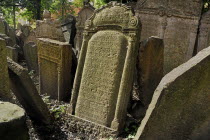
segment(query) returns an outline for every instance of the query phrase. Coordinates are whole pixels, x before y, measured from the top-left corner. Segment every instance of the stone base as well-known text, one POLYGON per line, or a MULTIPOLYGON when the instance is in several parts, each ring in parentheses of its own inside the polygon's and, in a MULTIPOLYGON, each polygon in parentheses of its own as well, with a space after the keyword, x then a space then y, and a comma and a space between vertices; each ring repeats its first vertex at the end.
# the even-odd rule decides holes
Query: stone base
POLYGON ((70 119, 69 126, 69 130, 73 133, 77 133, 85 137, 93 139, 100 138, 107 138, 111 137, 113 138, 117 136, 118 135, 118 131, 112 129, 96 123, 80 118, 73 115, 69 115, 70 119))

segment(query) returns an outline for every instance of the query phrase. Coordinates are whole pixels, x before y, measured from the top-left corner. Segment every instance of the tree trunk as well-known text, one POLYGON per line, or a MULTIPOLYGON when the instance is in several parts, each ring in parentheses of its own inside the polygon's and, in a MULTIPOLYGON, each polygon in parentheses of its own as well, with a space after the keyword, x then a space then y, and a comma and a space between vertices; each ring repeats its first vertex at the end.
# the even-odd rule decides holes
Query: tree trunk
POLYGON ((36 0, 37 5, 36 3, 37 9, 36 16, 36 20, 41 20, 41 0, 36 0))

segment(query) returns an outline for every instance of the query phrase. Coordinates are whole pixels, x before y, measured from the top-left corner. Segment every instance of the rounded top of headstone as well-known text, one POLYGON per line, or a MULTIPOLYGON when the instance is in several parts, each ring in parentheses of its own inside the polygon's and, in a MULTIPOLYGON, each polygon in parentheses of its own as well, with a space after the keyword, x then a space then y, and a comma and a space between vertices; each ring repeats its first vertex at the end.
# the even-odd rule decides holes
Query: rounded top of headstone
POLYGON ((51 14, 50 11, 46 10, 44 10, 43 14, 43 18, 46 19, 50 19, 51 18, 51 14))
POLYGON ((4 122, 8 122, 12 120, 15 120, 21 118, 25 115, 25 111, 23 109, 16 105, 8 102, 1 102, 0 100, 0 123, 4 122))

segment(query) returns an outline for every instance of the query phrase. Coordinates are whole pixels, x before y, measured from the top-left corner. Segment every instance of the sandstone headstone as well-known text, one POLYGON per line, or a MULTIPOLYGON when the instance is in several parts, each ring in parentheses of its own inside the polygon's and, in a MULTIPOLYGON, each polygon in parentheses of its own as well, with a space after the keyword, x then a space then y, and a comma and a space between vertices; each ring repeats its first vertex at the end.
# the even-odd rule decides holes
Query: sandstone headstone
POLYGON ((202 5, 202 0, 194 0, 196 1, 187 0, 183 1, 183 0, 174 1, 170 0, 161 1, 149 0, 146 1, 142 0, 137 1, 136 13, 142 20, 142 29, 141 40, 144 40, 151 36, 157 36, 163 39, 165 48, 164 51, 164 72, 165 74, 169 72, 174 68, 185 62, 190 59, 193 55, 196 39, 199 21, 201 15, 202 5))
POLYGON ((29 35, 24 42, 24 44, 26 44, 30 42, 32 42, 36 43, 37 42, 35 30, 32 30, 29 34, 29 35))
POLYGON ((43 94, 47 93, 51 98, 61 100, 65 100, 70 96, 71 92, 71 85, 70 87, 71 81, 71 72, 72 52, 71 47, 68 43, 60 42, 55 40, 40 38, 42 39, 38 39, 38 62, 39 66, 40 84, 40 93, 43 94))
MULTIPOLYGON (((164 47, 163 40, 157 37, 151 37, 146 40, 142 42, 141 42, 137 63, 137 82, 139 86, 139 95, 137 95, 140 102, 141 103, 139 104, 144 106, 146 110, 151 101, 154 92, 156 88, 161 80, 163 76, 163 72, 164 52, 164 47)), ((141 108, 137 104, 135 108, 133 108, 132 115, 137 119, 141 116, 142 112, 141 108)))
POLYGON ((7 59, 9 70, 9 75, 11 88, 13 92, 17 98, 20 103, 23 107, 28 115, 33 119, 37 121, 42 122, 46 124, 48 124, 51 122, 51 118, 50 113, 46 105, 43 101, 36 88, 36 87, 28 74, 28 71, 18 64, 13 61, 9 58, 7 59))
POLYGON ((198 38, 198 42, 197 51, 198 52, 207 47, 210 46, 210 10, 208 11, 202 15, 201 23, 200 26, 200 30, 198 38))
POLYGON ((16 44, 16 37, 15 30, 11 27, 10 27, 6 21, 4 19, 0 18, 0 34, 4 34, 9 37, 10 41, 9 40, 8 44, 5 45, 9 46, 13 46, 12 47, 16 44))
POLYGON ((82 8, 78 14, 78 16, 76 18, 77 23, 76 24, 77 31, 75 39, 76 41, 76 49, 79 53, 80 52, 83 40, 83 33, 85 26, 85 21, 91 17, 92 16, 95 9, 93 6, 88 3, 85 3, 84 7, 82 8))
POLYGON ((9 46, 5 47, 7 48, 7 56, 13 60, 13 61, 18 62, 18 52, 16 48, 9 46))
POLYGON ((18 106, 14 104, 12 104, 8 102, 1 102, 0 100, 0 136, 1 140, 29 140, 28 129, 26 123, 26 118, 25 111, 21 108, 18 106))
POLYGON ((42 21, 37 21, 36 29, 35 30, 36 38, 48 38, 59 41, 64 42, 65 42, 65 40, 62 30, 60 26, 61 23, 57 20, 55 20, 55 21, 51 19, 51 15, 47 12, 45 10, 43 17, 44 15, 44 20, 42 21))
POLYGON ((34 70, 36 72, 38 72, 38 56, 37 47, 36 43, 32 42, 30 42, 26 44, 23 46, 24 57, 25 57, 28 68, 29 71, 34 70))
POLYGON ((12 96, 9 93, 9 85, 8 72, 6 59, 7 55, 6 45, 5 43, 5 39, 4 41, 1 37, 0 40, 0 99, 7 100, 11 99, 12 96))
POLYGON ((76 33, 76 26, 75 28, 76 21, 75 17, 72 15, 67 15, 63 21, 62 22, 61 26, 65 39, 66 42, 70 42, 68 43, 71 44, 74 48, 74 40, 76 33))
MULTIPOLYGON (((75 115, 71 116, 77 119, 85 120, 91 123, 91 122, 95 124, 93 128, 90 128, 95 135, 106 135, 107 131, 113 130, 114 132, 119 131, 123 128, 124 123, 127 112, 127 107, 133 82, 134 70, 135 68, 139 42, 139 20, 134 15, 130 7, 115 2, 111 2, 101 9, 95 11, 92 17, 88 20, 86 22, 82 47, 74 83, 73 94, 71 100, 71 105, 70 112, 75 115), (101 131, 101 128, 106 128, 106 131, 101 131)), ((76 122, 77 129, 82 129, 86 123, 78 123, 76 122)), ((71 124, 75 126, 75 121, 71 124)), ((88 130, 83 130, 88 133, 88 130)))
POLYGON ((173 70, 164 77, 155 91, 151 102, 147 111, 146 115, 142 121, 137 133, 135 139, 144 139, 167 140, 179 140, 190 139, 191 135, 197 130, 204 125, 204 123, 209 121, 210 117, 210 67, 210 46, 199 53, 194 57, 187 62, 181 65, 173 70))

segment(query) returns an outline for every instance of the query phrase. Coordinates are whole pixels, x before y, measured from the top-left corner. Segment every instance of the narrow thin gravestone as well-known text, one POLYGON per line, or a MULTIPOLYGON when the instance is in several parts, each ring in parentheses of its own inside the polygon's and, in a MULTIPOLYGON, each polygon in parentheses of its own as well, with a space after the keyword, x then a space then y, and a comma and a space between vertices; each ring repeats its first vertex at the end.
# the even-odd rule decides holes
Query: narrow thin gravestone
POLYGON ((32 42, 30 42, 28 43, 23 46, 23 50, 24 56, 25 57, 28 68, 29 71, 34 70, 37 74, 38 72, 38 54, 37 47, 36 43, 32 42))
POLYGON ((132 113, 136 119, 140 119, 139 118, 143 112, 139 106, 143 104, 145 111, 151 101, 153 94, 156 88, 161 80, 163 76, 163 72, 164 52, 164 47, 163 40, 157 37, 151 37, 141 42, 137 63, 137 79, 139 86, 140 93, 139 93, 138 97, 140 101, 139 105, 136 105, 135 109, 134 107, 132 113))
POLYGON ((76 22, 76 18, 72 15, 67 15, 63 21, 62 20, 61 28, 63 32, 66 43, 67 42, 73 46, 74 48, 74 40, 76 33, 76 28, 75 26, 76 22))
POLYGON ((20 103, 23 107, 28 115, 33 119, 40 122, 47 124, 51 123, 52 119, 49 111, 46 104, 43 101, 36 88, 36 87, 28 74, 28 71, 18 64, 13 61, 9 58, 7 60, 9 69, 9 73, 10 85, 13 92, 17 98, 20 103))
MULTIPOLYGON (((178 140, 193 139, 193 134, 197 131, 204 126, 204 123, 209 122, 210 118, 210 68, 210 46, 200 52, 194 57, 187 62, 181 65, 173 70, 164 77, 155 91, 151 102, 144 118, 142 121, 137 133, 134 140, 150 139, 161 140, 178 140)), ((208 129, 208 127, 205 128, 208 129)))
POLYGON ((76 27, 77 31, 75 39, 76 39, 76 49, 78 53, 80 52, 83 40, 83 33, 85 26, 85 21, 91 17, 92 16, 95 9, 93 6, 88 3, 84 3, 84 7, 82 8, 78 14, 78 16, 76 18, 77 24, 76 22, 76 27))
POLYGON ((124 125, 127 112, 127 106, 129 101, 130 93, 132 89, 134 73, 138 49, 140 21, 135 17, 130 7, 115 2, 111 2, 100 9, 96 10, 91 18, 86 21, 83 42, 75 79, 74 83, 73 94, 71 100, 70 113, 75 114, 71 116, 72 121, 70 125, 73 129, 82 130, 85 134, 94 135, 94 137, 107 137, 122 130, 124 125), (90 131, 83 128, 88 124, 90 131))
POLYGON ((9 79, 8 75, 7 60, 6 61, 7 57, 6 59, 7 55, 6 44, 4 39, 0 38, 0 98, 3 100, 9 100, 13 97, 12 96, 9 91, 9 79))
POLYGON ((41 94, 45 94, 47 93, 50 97, 51 98, 61 100, 69 100, 66 98, 69 98, 71 94, 71 72, 72 52, 71 46, 67 43, 61 42, 55 40, 40 38, 38 40, 38 63, 39 67, 40 83, 40 92, 41 94))
POLYGON ((136 15, 142 19, 142 25, 141 40, 144 40, 151 36, 157 36, 164 40, 164 47, 165 45, 164 54, 164 74, 166 74, 176 67, 190 59, 193 55, 193 53, 196 41, 197 34, 202 8, 202 0, 194 0, 196 1, 188 0, 162 0, 158 1, 152 0, 138 0, 136 7, 136 15))
POLYGON ((7 57, 11 58, 13 61, 18 62, 18 52, 16 48, 10 46, 6 46, 7 50, 7 57))
POLYGON ((202 15, 202 17, 200 27, 200 31, 198 37, 198 41, 197 52, 198 52, 207 47, 210 46, 210 10, 208 11, 202 15))

